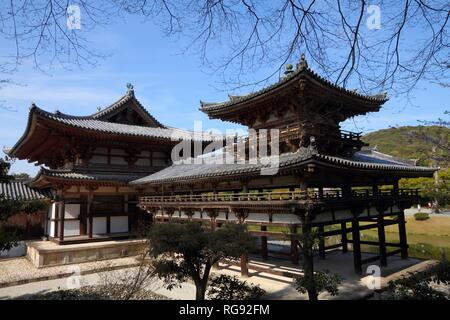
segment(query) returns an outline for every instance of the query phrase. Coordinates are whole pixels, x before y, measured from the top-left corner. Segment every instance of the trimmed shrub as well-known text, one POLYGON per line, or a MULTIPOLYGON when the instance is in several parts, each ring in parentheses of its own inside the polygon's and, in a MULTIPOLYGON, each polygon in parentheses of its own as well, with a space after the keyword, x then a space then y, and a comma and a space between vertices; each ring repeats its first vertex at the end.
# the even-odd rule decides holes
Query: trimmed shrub
POLYGON ((261 298, 266 292, 261 288, 257 285, 246 284, 248 282, 239 280, 237 276, 232 277, 227 275, 221 275, 219 276, 215 276, 211 281, 209 285, 208 298, 212 300, 257 300, 261 298))
POLYGON ((419 212, 414 214, 414 217, 416 221, 422 221, 426 220, 430 218, 429 215, 430 214, 424 213, 419 212))

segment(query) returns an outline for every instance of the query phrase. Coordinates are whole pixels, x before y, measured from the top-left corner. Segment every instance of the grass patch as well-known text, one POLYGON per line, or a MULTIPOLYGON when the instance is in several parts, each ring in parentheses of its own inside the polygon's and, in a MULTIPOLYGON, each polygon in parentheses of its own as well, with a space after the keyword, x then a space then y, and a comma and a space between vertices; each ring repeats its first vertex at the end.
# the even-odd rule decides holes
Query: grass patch
MULTIPOLYGON (((433 215, 427 220, 416 221, 414 216, 406 216, 406 222, 407 238, 409 246, 409 256, 424 259, 440 259, 441 255, 440 251, 443 249, 447 257, 450 257, 450 216, 437 216, 433 215)), ((386 226, 386 242, 399 243, 398 229, 398 225, 386 226)), ((376 229, 361 231, 361 240, 377 241, 378 237, 376 229)), ((274 226, 267 226, 268 232, 278 232, 289 233, 288 227, 274 226)), ((363 252, 378 253, 378 246, 362 245, 361 247, 363 252)), ((326 238, 326 244, 329 245, 340 242, 340 235, 326 238)), ((340 229, 340 224, 325 226, 325 231, 340 229)), ((261 226, 255 225, 248 225, 248 231, 259 231, 261 226)), ((351 233, 348 233, 349 239, 351 239, 351 233)), ((348 226, 350 229, 351 225, 349 222, 348 226)), ((368 223, 360 223, 363 225, 368 223)))

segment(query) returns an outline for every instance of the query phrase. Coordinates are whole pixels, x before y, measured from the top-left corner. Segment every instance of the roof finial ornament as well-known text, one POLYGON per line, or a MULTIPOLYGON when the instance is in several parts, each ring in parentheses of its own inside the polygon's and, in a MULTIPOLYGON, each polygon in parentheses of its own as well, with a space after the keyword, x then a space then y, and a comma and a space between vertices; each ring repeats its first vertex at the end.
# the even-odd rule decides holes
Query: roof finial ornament
POLYGON ((285 70, 284 75, 287 76, 293 73, 294 71, 293 72, 293 68, 292 64, 288 63, 290 64, 288 64, 285 66, 285 70))
POLYGON ((314 136, 310 136, 309 140, 310 140, 308 148, 311 154, 317 154, 318 152, 317 146, 316 143, 316 138, 314 136))
POLYGON ((131 83, 127 83, 127 95, 134 96, 134 87, 131 83))
POLYGON ((307 68, 308 66, 308 64, 306 60, 305 55, 303 52, 301 55, 300 61, 297 65, 297 70, 302 70, 307 68))

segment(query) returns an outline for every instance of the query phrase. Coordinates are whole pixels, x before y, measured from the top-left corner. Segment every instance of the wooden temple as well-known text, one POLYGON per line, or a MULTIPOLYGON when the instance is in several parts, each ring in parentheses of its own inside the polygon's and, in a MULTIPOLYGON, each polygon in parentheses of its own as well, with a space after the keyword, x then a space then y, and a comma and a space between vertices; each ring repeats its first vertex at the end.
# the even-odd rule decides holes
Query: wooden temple
POLYGON ((142 225, 146 224, 148 216, 142 214, 137 206, 139 197, 142 193, 142 188, 128 185, 130 181, 147 176, 171 165, 171 149, 182 140, 203 145, 223 137, 167 127, 156 120, 141 104, 135 96, 133 87, 129 84, 127 93, 111 105, 89 116, 75 116, 58 112, 47 112, 32 104, 25 132, 18 142, 7 152, 11 157, 26 160, 43 166, 38 174, 28 185, 34 189, 50 191, 52 204, 48 213, 45 234, 52 240, 61 244, 96 241, 111 239, 126 238, 137 233, 142 225))
MULTIPOLYGON (((259 240, 262 259, 268 259, 268 238, 291 238, 290 260, 296 265, 302 257, 304 268, 313 268, 312 252, 315 247, 320 258, 325 258, 327 250, 341 248, 343 253, 352 248, 355 272, 361 273, 363 264, 378 260, 381 265, 386 265, 388 256, 400 254, 402 258, 408 258, 408 246, 406 236, 404 210, 418 201, 418 190, 399 189, 399 179, 410 177, 431 177, 436 169, 416 166, 407 162, 362 149, 365 145, 360 134, 340 130, 340 122, 352 117, 378 111, 387 100, 386 94, 366 95, 339 87, 324 79, 312 71, 303 56, 295 68, 289 67, 277 83, 247 95, 230 97, 229 101, 218 103, 201 102, 200 110, 213 119, 219 119, 245 125, 250 129, 279 129, 279 154, 278 169, 275 175, 262 175, 261 170, 268 165, 263 161, 251 162, 198 164, 192 163, 176 163, 153 174, 130 182, 130 186, 142 189, 138 206, 151 214, 154 220, 161 222, 175 219, 201 221, 216 229, 225 223, 243 223, 253 226, 248 228, 259 240), (394 244, 386 241, 385 226, 398 225, 399 241, 394 244), (317 243, 301 247, 296 234, 314 234, 318 236, 317 243), (372 245, 378 248, 379 254, 363 261, 361 253, 361 245, 372 245), (378 241, 363 241, 360 236, 361 230, 378 229, 378 241), (327 246, 326 237, 339 236, 339 243, 327 246), (280 231, 275 226, 287 229, 288 233, 280 231)), ((235 142, 226 152, 235 152, 244 143, 245 159, 249 160, 249 139, 235 142)), ((243 255, 240 262, 242 275, 248 274, 248 255, 243 255)))

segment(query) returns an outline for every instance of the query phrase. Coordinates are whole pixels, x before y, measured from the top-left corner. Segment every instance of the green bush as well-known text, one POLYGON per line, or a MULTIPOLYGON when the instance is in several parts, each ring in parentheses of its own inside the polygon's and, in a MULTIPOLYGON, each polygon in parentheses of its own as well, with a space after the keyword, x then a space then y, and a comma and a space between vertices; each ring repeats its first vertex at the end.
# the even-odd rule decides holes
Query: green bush
POLYGON ((315 272, 312 281, 301 275, 294 278, 294 285, 296 290, 300 293, 307 293, 309 288, 314 286, 318 294, 326 290, 330 295, 335 296, 339 294, 338 286, 342 283, 343 279, 339 274, 332 274, 327 270, 323 271, 325 272, 319 271, 315 272))
POLYGON ((414 214, 414 217, 416 221, 422 221, 426 220, 430 218, 429 214, 425 213, 424 213, 419 212, 414 214))
POLYGON ((213 278, 210 283, 208 293, 208 298, 212 300, 257 300, 261 298, 265 293, 265 291, 257 285, 257 286, 249 284, 245 281, 239 280, 237 276, 232 277, 227 275, 221 275, 213 278))

